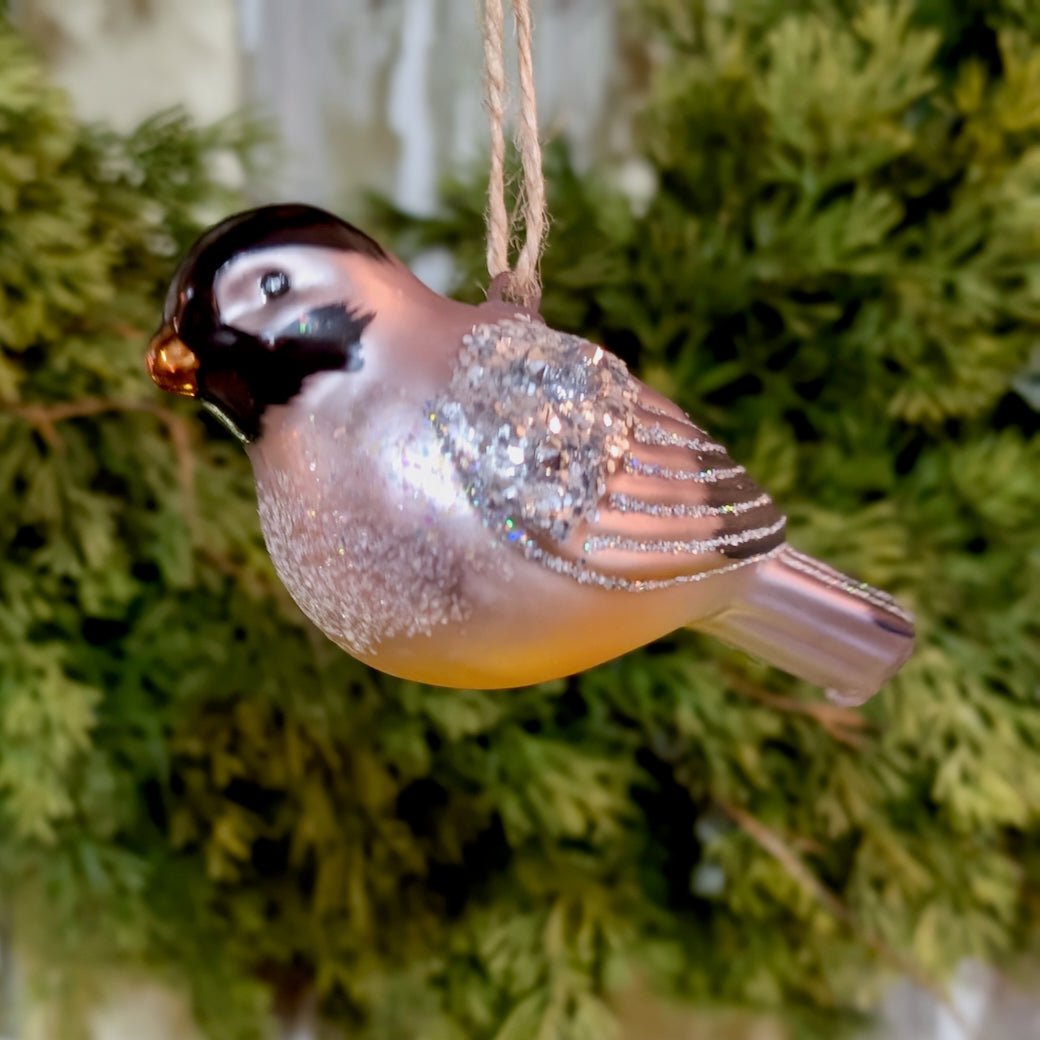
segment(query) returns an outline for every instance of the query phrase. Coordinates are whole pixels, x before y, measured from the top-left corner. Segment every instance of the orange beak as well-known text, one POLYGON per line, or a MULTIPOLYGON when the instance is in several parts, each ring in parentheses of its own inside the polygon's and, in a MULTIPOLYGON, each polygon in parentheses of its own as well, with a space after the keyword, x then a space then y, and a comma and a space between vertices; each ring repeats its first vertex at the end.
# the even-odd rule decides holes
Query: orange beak
POLYGON ((147 356, 147 366, 150 377, 159 388, 167 392, 189 397, 198 397, 198 388, 196 374, 199 364, 197 357, 176 335, 169 327, 164 325, 151 340, 147 356))

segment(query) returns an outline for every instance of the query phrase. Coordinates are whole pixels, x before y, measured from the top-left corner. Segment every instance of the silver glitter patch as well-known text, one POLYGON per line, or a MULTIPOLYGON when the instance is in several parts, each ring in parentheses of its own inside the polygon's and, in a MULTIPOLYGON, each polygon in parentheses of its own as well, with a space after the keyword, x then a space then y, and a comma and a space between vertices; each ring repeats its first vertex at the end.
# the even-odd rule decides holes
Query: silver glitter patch
POLYGON ((707 539, 686 540, 668 539, 633 539, 615 535, 599 536, 588 539, 585 544, 585 551, 591 553, 607 550, 617 550, 631 552, 700 554, 722 550, 729 547, 739 547, 755 541, 762 541, 780 533, 786 525, 786 518, 781 517, 768 526, 735 532, 726 532, 707 539))
POLYGON ((630 456, 625 459, 624 470, 632 474, 678 481, 691 481, 696 483, 709 484, 718 483, 745 475, 746 471, 742 465, 722 468, 710 468, 695 470, 681 470, 644 462, 630 456))
POLYGON ((610 495, 607 503, 610 508, 621 513, 634 513, 668 518, 675 517, 697 518, 738 516, 748 512, 770 506, 772 502, 768 495, 763 493, 752 499, 720 505, 652 502, 627 494, 614 492, 610 495))
POLYGON ((788 547, 782 544, 755 556, 726 563, 708 570, 682 574, 663 579, 632 579, 600 572, 584 565, 579 566, 572 561, 550 554, 530 542, 527 554, 530 558, 535 559, 554 572, 570 577, 582 584, 593 585, 608 589, 641 592, 649 592, 685 584, 695 584, 769 560, 786 551, 788 547))
POLYGON ((619 467, 629 447, 636 391, 623 362, 577 336, 561 333, 529 320, 516 319, 477 327, 464 340, 459 360, 447 390, 431 404, 430 416, 444 447, 462 473, 470 500, 489 526, 500 531, 508 542, 526 542, 534 534, 563 542, 577 522, 591 515, 606 491, 607 477, 619 467))
POLYGON ((666 430, 659 426, 637 423, 633 431, 634 439, 637 443, 648 445, 681 447, 696 452, 708 454, 726 454, 726 448, 722 445, 707 439, 703 436, 688 437, 666 430))

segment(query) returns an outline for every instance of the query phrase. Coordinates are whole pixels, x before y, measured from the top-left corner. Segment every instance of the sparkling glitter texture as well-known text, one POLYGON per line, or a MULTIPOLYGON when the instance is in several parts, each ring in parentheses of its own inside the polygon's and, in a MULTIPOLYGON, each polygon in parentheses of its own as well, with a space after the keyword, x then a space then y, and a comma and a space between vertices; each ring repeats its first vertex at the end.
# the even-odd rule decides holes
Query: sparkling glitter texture
POLYGON ((305 614, 336 643, 354 655, 375 654, 386 641, 426 636, 465 621, 472 609, 463 592, 463 574, 482 575, 485 561, 469 554, 480 549, 476 538, 453 539, 450 521, 458 509, 451 490, 458 489, 459 506, 469 508, 449 464, 442 459, 438 437, 418 407, 403 410, 389 403, 380 412, 382 438, 353 420, 341 423, 314 416, 303 422, 299 413, 280 413, 269 420, 282 423, 267 429, 276 436, 253 447, 261 527, 271 557, 286 588, 305 614))
POLYGON ((470 500, 489 525, 502 531, 507 541, 523 541, 539 535, 564 541, 576 523, 591 514, 606 491, 606 478, 618 468, 630 446, 635 390, 623 362, 578 337, 548 329, 542 324, 519 318, 476 327, 465 339, 450 385, 431 405, 430 416, 446 450, 463 475, 470 500))

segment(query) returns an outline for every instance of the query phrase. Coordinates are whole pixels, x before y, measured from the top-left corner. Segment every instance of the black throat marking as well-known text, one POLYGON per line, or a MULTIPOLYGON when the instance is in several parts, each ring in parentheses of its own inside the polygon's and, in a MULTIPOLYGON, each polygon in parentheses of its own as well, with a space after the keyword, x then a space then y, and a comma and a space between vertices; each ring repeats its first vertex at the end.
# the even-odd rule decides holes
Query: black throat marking
POLYGON ((323 371, 357 372, 362 367, 361 334, 374 315, 355 313, 344 305, 332 305, 306 312, 271 339, 263 339, 223 323, 211 332, 206 360, 200 363, 198 374, 199 396, 244 443, 252 442, 260 435, 262 418, 268 406, 287 404, 297 395, 308 377, 323 371))

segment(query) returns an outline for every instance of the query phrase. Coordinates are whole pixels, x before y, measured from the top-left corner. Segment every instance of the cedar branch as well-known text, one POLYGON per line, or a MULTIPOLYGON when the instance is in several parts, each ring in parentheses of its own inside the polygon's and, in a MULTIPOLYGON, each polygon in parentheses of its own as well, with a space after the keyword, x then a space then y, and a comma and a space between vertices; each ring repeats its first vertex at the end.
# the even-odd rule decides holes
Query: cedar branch
POLYGON ((166 427, 176 459, 178 480, 187 521, 194 531, 197 521, 197 512, 194 475, 195 469, 191 429, 182 417, 154 403, 141 401, 125 401, 88 398, 80 400, 48 404, 34 403, 0 403, 0 411, 19 417, 37 429, 44 441, 54 450, 61 450, 61 438, 56 428, 61 422, 119 412, 135 412, 153 415, 166 427))
POLYGON ((881 958, 920 987, 933 995, 946 1009, 967 1035, 968 1027, 958 1008, 954 1005, 945 986, 926 972, 920 965, 897 950, 882 937, 861 924, 850 907, 821 882, 786 840, 745 809, 731 803, 715 799, 716 805, 761 848, 770 855, 782 866, 792 879, 838 920, 856 934, 881 958))

